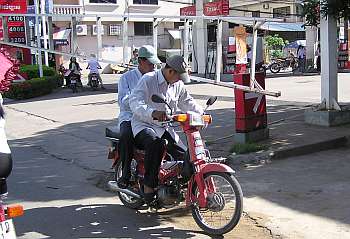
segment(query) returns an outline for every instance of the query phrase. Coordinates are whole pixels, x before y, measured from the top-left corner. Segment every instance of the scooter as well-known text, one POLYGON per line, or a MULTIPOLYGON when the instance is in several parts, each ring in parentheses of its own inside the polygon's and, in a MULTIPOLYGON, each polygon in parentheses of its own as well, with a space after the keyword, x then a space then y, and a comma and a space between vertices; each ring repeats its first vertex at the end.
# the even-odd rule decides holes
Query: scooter
MULTIPOLYGON (((188 112, 184 114, 177 114, 169 116, 172 119, 164 124, 179 124, 186 136, 188 144, 188 149, 185 154, 185 157, 180 159, 168 158, 165 150, 160 168, 159 177, 159 184, 156 194, 156 198, 151 207, 156 209, 174 207, 184 200, 187 207, 191 208, 193 217, 198 226, 208 234, 221 235, 231 231, 238 223, 241 217, 243 206, 243 194, 240 185, 234 176, 235 172, 232 168, 224 164, 226 158, 212 158, 207 150, 201 137, 200 130, 204 128, 213 121, 209 114, 205 114, 201 115, 193 112, 188 112)), ((117 182, 122 174, 122 164, 119 155, 119 146, 120 132, 116 129, 106 128, 106 137, 111 141, 111 145, 108 157, 113 160, 112 168, 115 168, 115 181, 109 181, 108 185, 111 190, 116 192, 124 205, 130 208, 138 209, 144 205, 144 201, 142 191, 145 171, 144 166, 144 154, 146 153, 135 146, 131 166, 131 175, 130 186, 124 190, 118 187, 117 182)), ((164 98, 156 95, 152 95, 152 102, 167 104, 164 98)), ((211 97, 207 102, 206 109, 216 101, 217 97, 211 97)))
POLYGON ((22 216, 24 212, 23 206, 19 205, 9 205, 7 206, 4 202, 8 195, 7 188, 6 178, 8 177, 11 172, 12 168, 12 161, 11 156, 5 154, 1 154, 0 157, 1 157, 0 162, 1 162, 0 167, 0 238, 5 239, 16 239, 16 234, 14 224, 12 219, 16 217, 22 216))

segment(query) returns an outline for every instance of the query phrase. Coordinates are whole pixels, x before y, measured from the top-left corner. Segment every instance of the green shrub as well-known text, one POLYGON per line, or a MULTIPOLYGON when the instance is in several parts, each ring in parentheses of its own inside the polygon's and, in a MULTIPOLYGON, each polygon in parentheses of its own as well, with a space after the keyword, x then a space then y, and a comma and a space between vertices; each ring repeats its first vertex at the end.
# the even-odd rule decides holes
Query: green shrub
POLYGON ((53 84, 54 80, 48 80, 44 78, 33 78, 33 79, 18 83, 13 83, 9 91, 5 93, 4 97, 15 99, 27 99, 44 95, 51 93, 53 88, 53 84))
POLYGON ((52 89, 58 88, 63 86, 64 82, 64 81, 63 77, 57 74, 56 74, 52 76, 46 76, 45 79, 46 79, 50 82, 52 89))
MULTIPOLYGON (((22 65, 20 68, 20 73, 25 73, 28 75, 29 79, 38 78, 39 78, 39 66, 37 65, 22 65)), ((54 68, 48 67, 44 65, 43 68, 43 76, 53 76, 57 74, 54 68)))

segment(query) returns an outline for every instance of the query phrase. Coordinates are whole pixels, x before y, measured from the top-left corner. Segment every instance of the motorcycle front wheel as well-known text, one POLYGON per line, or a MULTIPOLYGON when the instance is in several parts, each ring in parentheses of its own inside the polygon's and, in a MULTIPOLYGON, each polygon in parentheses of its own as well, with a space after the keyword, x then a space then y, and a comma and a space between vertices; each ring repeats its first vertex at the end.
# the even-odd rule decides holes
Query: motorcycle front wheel
MULTIPOLYGON (((142 205, 143 207, 144 202, 142 199, 138 199, 121 192, 117 192, 118 196, 122 203, 126 206, 133 209, 139 209, 142 205)), ((119 160, 116 165, 115 168, 115 181, 119 181, 117 180, 120 179, 122 175, 122 164, 120 160, 119 160)), ((132 182, 135 184, 130 186, 132 187, 132 188, 136 190, 140 190, 139 189, 137 182, 132 182)))
POLYGON ((270 71, 275 74, 280 72, 281 68, 281 65, 277 63, 272 63, 270 67, 270 71))
MULTIPOLYGON (((197 205, 193 205, 192 210, 192 215, 198 226, 208 234, 217 235, 222 235, 231 231, 238 223, 241 217, 243 209, 243 194, 240 185, 233 175, 220 172, 211 172, 203 176, 208 192, 207 199, 208 203, 206 208, 201 208, 197 205)), ((199 194, 198 187, 194 184, 193 192, 197 197, 199 194)))

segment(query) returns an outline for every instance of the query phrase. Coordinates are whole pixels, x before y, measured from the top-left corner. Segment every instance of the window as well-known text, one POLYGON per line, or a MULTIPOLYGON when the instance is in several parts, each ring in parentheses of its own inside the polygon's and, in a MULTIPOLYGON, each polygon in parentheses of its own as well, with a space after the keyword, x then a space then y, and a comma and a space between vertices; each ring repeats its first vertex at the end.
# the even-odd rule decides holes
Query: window
POLYGON ((273 18, 283 18, 287 16, 289 17, 290 12, 291 14, 291 9, 288 5, 288 7, 274 8, 273 11, 273 18))
POLYGON ((118 25, 110 25, 109 28, 110 31, 108 32, 111 34, 108 34, 112 36, 117 35, 121 35, 122 33, 122 25, 120 24, 116 24, 118 25))
POLYGON ((96 3, 111 4, 117 4, 117 0, 89 0, 89 3, 96 3))
POLYGON ((256 17, 259 18, 260 16, 260 11, 252 11, 252 17, 256 17))
POLYGON ((133 4, 143 4, 154 5, 158 5, 158 0, 133 0, 133 4))
POLYGON ((148 36, 153 34, 153 23, 151 22, 134 22, 134 34, 137 36, 148 36))

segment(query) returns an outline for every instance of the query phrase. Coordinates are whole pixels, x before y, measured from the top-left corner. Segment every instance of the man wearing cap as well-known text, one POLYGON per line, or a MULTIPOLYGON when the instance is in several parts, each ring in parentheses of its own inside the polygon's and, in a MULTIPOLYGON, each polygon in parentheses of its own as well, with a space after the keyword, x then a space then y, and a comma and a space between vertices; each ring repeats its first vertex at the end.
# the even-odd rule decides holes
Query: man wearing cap
POLYGON ((153 201, 155 195, 154 190, 158 184, 158 174, 162 156, 164 152, 164 138, 168 141, 167 149, 175 158, 183 156, 183 152, 177 144, 179 141, 179 137, 176 133, 173 128, 166 125, 162 125, 161 122, 166 120, 171 113, 180 111, 185 112, 192 111, 202 114, 203 110, 187 92, 182 81, 188 81, 189 77, 187 73, 187 67, 183 57, 176 55, 167 59, 166 66, 161 69, 151 73, 144 75, 139 83, 133 91, 130 97, 129 102, 133 113, 132 122, 132 128, 136 143, 145 149, 145 162, 144 193, 145 200, 148 204, 153 201), (164 97, 171 108, 171 111, 167 108, 165 104, 159 103, 154 103, 151 99, 152 95, 158 95, 164 97))
POLYGON ((152 46, 148 45, 144 45, 139 49, 138 54, 138 68, 127 72, 123 74, 118 84, 118 102, 120 107, 119 122, 120 132, 121 136, 120 143, 120 155, 123 168, 122 177, 118 181, 118 186, 121 188, 125 188, 128 186, 130 177, 130 167, 132 158, 134 141, 132 132, 131 125, 132 112, 129 105, 129 97, 132 91, 136 86, 143 75, 154 70, 156 64, 160 64, 161 62, 158 58, 156 54, 155 50, 152 46))

